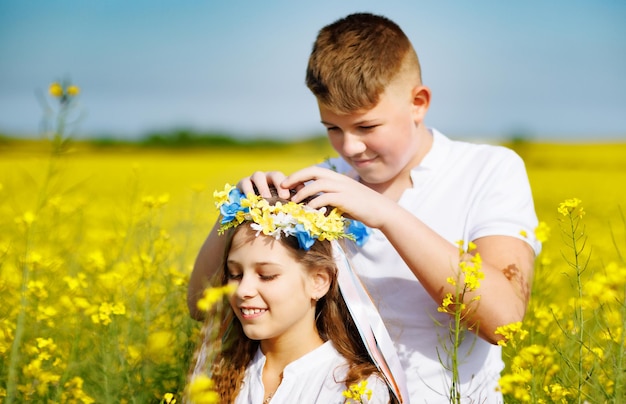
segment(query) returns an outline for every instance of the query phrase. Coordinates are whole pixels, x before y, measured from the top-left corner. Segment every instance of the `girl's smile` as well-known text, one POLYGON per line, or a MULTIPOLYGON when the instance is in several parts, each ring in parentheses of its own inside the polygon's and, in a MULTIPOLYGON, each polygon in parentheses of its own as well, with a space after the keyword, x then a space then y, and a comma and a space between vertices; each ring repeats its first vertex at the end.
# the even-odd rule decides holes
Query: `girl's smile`
POLYGON ((253 308, 247 308, 243 307, 239 309, 241 310, 240 311, 243 319, 249 320, 252 319, 259 317, 263 314, 267 312, 267 309, 253 308))

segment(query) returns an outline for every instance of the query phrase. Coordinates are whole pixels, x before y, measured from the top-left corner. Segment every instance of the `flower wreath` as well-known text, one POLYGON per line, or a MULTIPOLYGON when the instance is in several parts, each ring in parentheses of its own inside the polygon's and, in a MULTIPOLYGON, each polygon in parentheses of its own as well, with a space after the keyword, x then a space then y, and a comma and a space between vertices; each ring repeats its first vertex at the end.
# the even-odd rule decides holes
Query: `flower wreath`
POLYGON ((223 191, 214 191, 215 204, 222 216, 221 225, 218 230, 218 234, 223 234, 225 230, 235 227, 246 221, 252 222, 251 227, 257 231, 257 236, 261 233, 278 239, 282 236, 296 236, 300 248, 308 251, 316 240, 329 241, 345 238, 355 241, 358 246, 363 246, 372 231, 361 222, 345 218, 338 209, 334 207, 328 214, 326 208, 314 209, 302 203, 289 202, 283 203, 277 202, 273 205, 260 196, 252 194, 245 195, 234 186, 226 184, 223 191))

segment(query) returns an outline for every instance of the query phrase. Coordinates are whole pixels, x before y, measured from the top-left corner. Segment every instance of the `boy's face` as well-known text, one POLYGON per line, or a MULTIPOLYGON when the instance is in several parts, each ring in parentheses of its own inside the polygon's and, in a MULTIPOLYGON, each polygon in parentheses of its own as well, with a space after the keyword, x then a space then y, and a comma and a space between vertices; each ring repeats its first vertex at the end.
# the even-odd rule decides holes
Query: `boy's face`
POLYGON ((329 139, 333 147, 358 173, 362 182, 379 191, 399 181, 410 181, 410 170, 419 163, 418 159, 420 143, 418 127, 422 120, 425 111, 414 103, 414 90, 402 83, 391 83, 380 97, 378 104, 371 109, 348 114, 338 114, 319 103, 321 122, 326 126, 329 139))

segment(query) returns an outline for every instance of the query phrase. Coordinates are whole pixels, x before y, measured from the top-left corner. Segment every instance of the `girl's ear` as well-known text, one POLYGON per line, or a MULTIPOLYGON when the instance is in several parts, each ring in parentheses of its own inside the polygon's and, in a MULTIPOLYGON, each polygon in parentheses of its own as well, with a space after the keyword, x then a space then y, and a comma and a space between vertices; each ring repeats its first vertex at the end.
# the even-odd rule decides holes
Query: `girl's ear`
POLYGON ((313 272, 312 277, 312 283, 311 298, 314 300, 318 300, 324 296, 325 296, 329 289, 331 284, 331 278, 330 271, 325 268, 318 268, 313 272))

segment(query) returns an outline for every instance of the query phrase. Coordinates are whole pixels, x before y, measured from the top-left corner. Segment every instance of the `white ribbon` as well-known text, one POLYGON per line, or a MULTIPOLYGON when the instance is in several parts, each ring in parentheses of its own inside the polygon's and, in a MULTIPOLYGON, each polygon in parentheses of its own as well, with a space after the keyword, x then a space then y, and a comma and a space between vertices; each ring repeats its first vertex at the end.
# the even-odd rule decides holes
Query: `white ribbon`
POLYGON ((406 384, 406 377, 394 346, 380 315, 361 281, 353 269, 345 253, 337 241, 332 241, 334 259, 338 268, 338 284, 347 306, 370 356, 381 373, 395 398, 399 403, 409 404, 409 397, 406 384))

